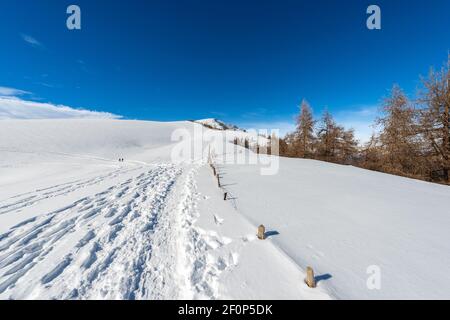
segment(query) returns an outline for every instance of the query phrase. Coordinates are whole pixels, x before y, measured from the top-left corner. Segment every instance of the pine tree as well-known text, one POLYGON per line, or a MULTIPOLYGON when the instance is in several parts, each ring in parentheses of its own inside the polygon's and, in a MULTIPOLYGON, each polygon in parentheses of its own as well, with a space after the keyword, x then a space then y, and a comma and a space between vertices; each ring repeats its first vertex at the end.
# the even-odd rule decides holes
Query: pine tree
POLYGON ((341 135, 343 128, 337 125, 334 120, 331 114, 326 110, 325 110, 321 120, 321 123, 317 135, 317 155, 319 159, 327 161, 336 162, 336 150, 338 147, 338 140, 341 135))
POLYGON ((340 157, 339 162, 345 164, 352 164, 355 160, 357 156, 358 150, 358 141, 354 135, 354 129, 350 129, 348 130, 343 130, 340 138, 340 142, 339 151, 340 157))
POLYGON ((420 112, 420 122, 419 131, 429 143, 431 151, 428 159, 432 165, 434 170, 438 169, 442 169, 442 178, 448 183, 450 183, 449 171, 450 169, 450 53, 447 64, 438 73, 431 69, 428 79, 423 80, 424 89, 421 93, 419 101, 422 105, 420 112))
POLYGON ((306 100, 303 100, 300 107, 300 113, 297 119, 297 126, 295 134, 295 140, 296 156, 303 158, 311 157, 312 150, 312 146, 314 142, 314 127, 315 123, 310 106, 306 100))
POLYGON ((367 169, 377 171, 381 171, 381 163, 379 145, 378 137, 373 133, 370 139, 364 146, 361 153, 361 166, 367 169))
POLYGON ((382 171, 402 175, 417 176, 421 174, 421 168, 419 159, 420 153, 420 146, 416 138, 415 123, 415 114, 414 109, 406 96, 398 85, 394 85, 390 96, 384 100, 382 108, 382 117, 377 119, 377 124, 381 125, 381 131, 379 139, 381 148, 382 171))
POLYGON ((282 144, 283 144, 280 148, 280 153, 282 149, 283 151, 283 155, 287 157, 297 157, 296 142, 296 137, 295 132, 292 132, 287 134, 283 140, 282 144))
POLYGON ((289 155, 289 147, 287 143, 285 138, 280 138, 278 141, 279 145, 279 149, 278 151, 280 156, 288 157, 289 155))

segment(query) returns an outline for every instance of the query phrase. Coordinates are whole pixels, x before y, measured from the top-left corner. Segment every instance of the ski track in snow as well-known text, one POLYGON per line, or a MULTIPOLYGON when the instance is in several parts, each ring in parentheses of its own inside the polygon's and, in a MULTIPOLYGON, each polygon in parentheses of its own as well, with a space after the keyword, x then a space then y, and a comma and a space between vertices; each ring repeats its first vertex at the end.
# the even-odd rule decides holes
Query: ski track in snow
POLYGON ((195 299, 218 299, 218 278, 220 273, 233 267, 237 262, 237 254, 225 257, 215 253, 232 241, 210 231, 205 231, 193 226, 199 215, 196 205, 199 195, 196 191, 195 177, 196 169, 168 164, 163 164, 148 168, 121 169, 93 178, 75 181, 13 197, 8 204, 2 204, 0 213, 16 212, 39 201, 62 195, 138 169, 137 175, 92 196, 78 200, 55 211, 23 221, 0 236, 0 298, 25 299, 195 299))
POLYGON ((138 168, 131 169, 118 169, 106 174, 97 177, 77 180, 53 186, 47 188, 39 189, 34 192, 30 192, 17 195, 1 201, 0 210, 0 215, 12 212, 20 212, 20 210, 38 203, 45 200, 74 192, 80 189, 92 186, 100 183, 105 180, 115 178, 122 174, 140 169, 138 168))
MULTIPOLYGON (((38 218, 32 218, 17 225, 1 237, 0 246, 0 294, 14 285, 30 270, 38 263, 46 264, 45 258, 54 251, 75 231, 81 232, 85 230, 86 234, 63 259, 40 279, 40 284, 45 285, 54 282, 58 282, 61 275, 74 264, 87 272, 85 276, 93 281, 99 272, 108 267, 107 261, 111 260, 118 248, 109 248, 105 245, 110 241, 112 246, 119 246, 121 243, 113 242, 114 238, 119 238, 120 231, 132 233, 127 223, 139 218, 143 220, 156 212, 159 200, 169 188, 175 172, 169 168, 159 167, 137 177, 134 181, 130 179, 117 186, 108 189, 91 197, 84 198, 56 211, 38 218), (158 184, 152 194, 151 204, 147 199, 146 190, 158 184), (147 211, 139 211, 144 209, 138 206, 138 201, 150 205, 147 211)), ((107 176, 101 176, 93 179, 57 186, 43 190, 42 196, 31 196, 35 198, 54 197, 103 180, 107 176)), ((21 202, 17 201, 15 209, 20 208, 21 202)), ((29 196, 23 201, 28 205, 29 196)), ((87 285, 80 283, 82 289, 87 285)), ((69 288, 73 284, 65 283, 69 288)), ((112 175, 119 173, 113 171, 112 175)), ((65 293, 61 292, 62 298, 65 293)), ((122 240, 127 236, 123 235, 122 240)))
MULTIPOLYGON (((139 286, 139 280, 145 266, 147 253, 151 252, 151 238, 165 199, 181 170, 171 166, 160 166, 134 179, 130 179, 117 186, 108 189, 91 197, 87 197, 49 214, 22 222, 0 237, 0 294, 15 286, 22 278, 38 264, 46 264, 45 259, 69 238, 71 233, 85 231, 85 236, 64 256, 60 262, 49 270, 39 279, 33 279, 33 288, 48 286, 67 289, 57 290, 58 296, 53 298, 117 298, 132 299, 139 286)), ((83 181, 77 181, 37 191, 36 195, 19 195, 19 200, 1 207, 3 213, 19 209, 50 197, 55 197, 101 181, 109 176, 120 174, 116 171, 110 174, 83 181)))

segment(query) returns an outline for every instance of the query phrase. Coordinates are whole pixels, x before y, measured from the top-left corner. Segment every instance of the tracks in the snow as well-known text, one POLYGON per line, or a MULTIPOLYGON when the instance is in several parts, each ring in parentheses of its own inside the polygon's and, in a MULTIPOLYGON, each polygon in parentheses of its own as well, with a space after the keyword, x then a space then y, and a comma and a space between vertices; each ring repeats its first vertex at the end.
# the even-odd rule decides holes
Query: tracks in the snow
MULTIPOLYGON (((30 193, 19 195, 1 202, 0 213, 13 212, 19 214, 20 210, 37 202, 74 192, 79 189, 100 183, 106 179, 113 178, 122 182, 94 195, 80 199, 57 210, 22 221, 0 236, 0 298, 29 299, 176 299, 214 299, 218 297, 218 277, 222 271, 236 264, 237 256, 222 257, 213 254, 232 241, 212 232, 204 231, 194 226, 199 214, 197 208, 198 195, 196 189, 194 166, 178 166, 171 164, 161 164, 153 166, 119 170, 93 178, 67 183, 30 193)), ((216 223, 224 222, 220 217, 216 217, 216 223)))
POLYGON ((81 179, 41 189, 31 192, 20 194, 1 201, 0 208, 0 215, 21 210, 45 200, 74 192, 83 188, 89 187, 102 182, 107 179, 111 179, 128 172, 138 170, 138 168, 134 168, 130 169, 117 169, 113 171, 93 178, 81 179))
MULTIPOLYGON (((85 299, 89 298, 134 299, 140 290, 152 251, 152 243, 159 220, 164 212, 166 200, 183 169, 170 165, 160 165, 148 171, 91 197, 84 198, 54 212, 21 222, 6 233, 0 236, 0 295, 7 294, 13 298, 15 293, 22 298, 26 291, 28 297, 36 296, 50 298, 72 298, 85 299)), ((54 193, 72 190, 80 186, 78 182, 57 188, 52 188, 54 193)), ((84 183, 94 183, 104 177, 97 177, 84 183)))

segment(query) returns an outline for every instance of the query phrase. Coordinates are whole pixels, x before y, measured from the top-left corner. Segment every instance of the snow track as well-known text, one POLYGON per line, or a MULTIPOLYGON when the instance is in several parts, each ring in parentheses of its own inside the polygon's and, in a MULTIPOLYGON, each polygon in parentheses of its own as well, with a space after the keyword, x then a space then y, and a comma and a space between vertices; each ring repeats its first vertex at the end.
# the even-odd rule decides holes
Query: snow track
POLYGON ((16 195, 0 202, 0 215, 17 211, 36 204, 42 201, 68 194, 99 183, 107 179, 111 179, 128 172, 138 170, 138 168, 126 169, 126 170, 119 168, 109 173, 95 177, 86 179, 82 179, 69 182, 45 188, 34 191, 16 195))
MULTIPOLYGON (((216 232, 211 230, 207 231, 196 225, 197 220, 201 217, 197 205, 200 195, 197 191, 197 187, 194 177, 194 172, 191 172, 184 187, 183 197, 179 205, 178 209, 180 213, 176 216, 180 219, 181 230, 185 231, 181 236, 181 241, 184 245, 184 250, 180 250, 180 258, 181 262, 178 265, 184 275, 184 289, 182 298, 187 299, 219 299, 219 275, 226 269, 230 270, 237 263, 237 253, 227 255, 220 251, 225 246, 231 243, 231 239, 221 236, 216 232)), ((220 221, 222 219, 215 217, 220 221)))
MULTIPOLYGON (((183 292, 192 292, 190 281, 180 256, 190 245, 183 242, 190 230, 183 229, 188 218, 195 208, 195 190, 193 186, 193 171, 184 172, 186 168, 162 164, 142 170, 137 175, 90 197, 83 198, 58 210, 23 221, 0 236, 0 298, 22 299, 26 298, 53 299, 162 299, 183 297, 183 292)), ((29 195, 25 194, 15 197, 17 201, 0 205, 3 210, 18 210, 22 207, 45 197, 53 197, 101 180, 106 176, 100 176, 95 178, 61 185, 29 195)))

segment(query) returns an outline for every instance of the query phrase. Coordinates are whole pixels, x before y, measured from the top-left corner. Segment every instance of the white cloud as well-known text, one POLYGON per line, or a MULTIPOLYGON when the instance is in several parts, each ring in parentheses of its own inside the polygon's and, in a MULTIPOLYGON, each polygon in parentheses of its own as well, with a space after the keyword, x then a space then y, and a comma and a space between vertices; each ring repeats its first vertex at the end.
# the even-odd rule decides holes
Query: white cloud
POLYGON ((5 87, 1 87, 0 85, 0 96, 18 96, 30 94, 30 92, 13 88, 5 87))
POLYGON ((0 93, 0 120, 11 119, 66 119, 70 118, 99 119, 117 119, 122 117, 111 113, 93 111, 82 109, 77 109, 62 105, 55 105, 50 103, 46 103, 24 100, 20 98, 6 95, 1 96, 1 90, 0 93))
POLYGON ((44 45, 40 42, 34 38, 30 36, 25 34, 21 34, 22 39, 29 44, 34 47, 40 48, 44 48, 44 45))

